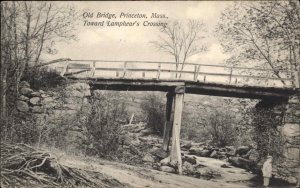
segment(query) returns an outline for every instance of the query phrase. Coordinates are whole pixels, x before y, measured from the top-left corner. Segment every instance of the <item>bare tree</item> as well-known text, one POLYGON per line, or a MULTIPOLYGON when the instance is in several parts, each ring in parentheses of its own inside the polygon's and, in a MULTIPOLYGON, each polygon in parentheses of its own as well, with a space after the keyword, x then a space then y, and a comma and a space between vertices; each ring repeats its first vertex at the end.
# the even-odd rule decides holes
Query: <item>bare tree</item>
POLYGON ((24 74, 30 67, 39 65, 41 55, 44 53, 55 53, 55 43, 63 41, 69 41, 75 38, 74 32, 77 19, 79 15, 72 6, 48 2, 42 2, 12 1, 10 2, 1 2, 1 85, 1 118, 6 117, 7 111, 7 96, 11 96, 13 102, 18 94, 18 84, 24 74), (13 92, 8 95, 7 92, 13 92))
POLYGON ((247 64, 253 67, 254 66, 274 69, 273 74, 275 77, 282 78, 288 76, 294 77, 294 74, 288 75, 283 72, 279 72, 278 69, 295 71, 299 69, 299 46, 300 24, 299 13, 300 7, 298 1, 262 1, 258 2, 249 2, 237 3, 232 7, 226 9, 223 13, 219 24, 217 30, 220 40, 226 52, 232 53, 233 55, 227 62, 233 65, 247 64))
MULTIPOLYGON (((175 21, 171 22, 165 27, 160 28, 161 35, 159 35, 157 40, 151 42, 158 50, 166 53, 174 57, 176 65, 176 71, 180 70, 180 73, 183 69, 185 64, 189 57, 207 50, 207 46, 199 44, 201 40, 205 38, 203 34, 205 33, 205 25, 201 21, 195 20, 188 20, 188 23, 180 23, 179 21, 175 21)), ((178 75, 176 72, 176 79, 178 75)), ((179 74, 179 78, 182 76, 179 74)))

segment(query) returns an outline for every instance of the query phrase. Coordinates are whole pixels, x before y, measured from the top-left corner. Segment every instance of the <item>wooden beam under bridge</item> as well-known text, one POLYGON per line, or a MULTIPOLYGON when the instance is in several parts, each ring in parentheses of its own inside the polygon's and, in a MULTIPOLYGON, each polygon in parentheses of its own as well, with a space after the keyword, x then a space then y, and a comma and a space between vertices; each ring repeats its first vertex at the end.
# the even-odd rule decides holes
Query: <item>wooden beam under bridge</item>
POLYGON ((172 144, 170 154, 170 163, 174 165, 175 163, 179 174, 182 174, 182 162, 181 158, 180 141, 180 132, 181 126, 182 112, 184 103, 184 99, 185 87, 181 86, 179 86, 175 88, 174 116, 173 126, 172 131, 172 144))
POLYGON ((170 136, 172 126, 173 118, 174 97, 175 94, 173 90, 171 91, 169 91, 166 96, 167 97, 166 108, 166 120, 164 126, 163 143, 163 150, 165 151, 169 151, 169 146, 170 138, 171 134, 170 136))

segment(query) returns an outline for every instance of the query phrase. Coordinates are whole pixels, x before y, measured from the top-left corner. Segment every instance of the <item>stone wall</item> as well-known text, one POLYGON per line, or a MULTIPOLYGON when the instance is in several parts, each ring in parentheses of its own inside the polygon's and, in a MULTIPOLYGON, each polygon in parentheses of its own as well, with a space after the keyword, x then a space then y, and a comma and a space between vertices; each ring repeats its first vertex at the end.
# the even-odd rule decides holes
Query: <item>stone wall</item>
POLYGON ((284 117, 281 131, 283 136, 284 142, 284 150, 283 154, 285 159, 283 163, 279 165, 278 173, 283 176, 287 177, 286 180, 292 183, 296 183, 298 179, 298 185, 300 180, 300 95, 294 95, 289 98, 288 103, 286 107, 286 112, 284 117))
MULTIPOLYGON (((68 131, 60 133, 68 136, 68 141, 70 142, 74 141, 80 132, 79 117, 79 113, 89 110, 90 106, 88 99, 91 95, 90 86, 85 83, 70 83, 63 87, 59 89, 52 90, 46 91, 41 90, 35 91, 31 89, 29 84, 24 81, 20 83, 19 96, 16 105, 18 113, 23 114, 32 114, 37 126, 36 128, 40 131, 41 136, 47 137, 48 135, 51 128, 64 131, 66 130, 68 131), (65 130, 64 127, 69 127, 65 130)), ((67 143, 64 145, 72 147, 72 144, 67 143)), ((46 139, 51 140, 51 137, 46 139)), ((53 142, 53 147, 55 144, 53 142)))

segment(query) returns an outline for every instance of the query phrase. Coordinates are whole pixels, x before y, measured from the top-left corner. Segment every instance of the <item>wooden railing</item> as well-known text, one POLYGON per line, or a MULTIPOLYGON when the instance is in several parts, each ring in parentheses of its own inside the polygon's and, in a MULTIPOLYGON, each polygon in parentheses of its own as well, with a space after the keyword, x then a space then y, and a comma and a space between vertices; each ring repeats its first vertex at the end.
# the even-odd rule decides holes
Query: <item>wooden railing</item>
POLYGON ((185 63, 182 69, 182 64, 178 64, 177 68, 175 62, 164 62, 142 61, 116 61, 94 60, 72 60, 64 62, 63 67, 55 67, 61 69, 61 74, 65 76, 75 76, 79 78, 98 78, 141 79, 170 80, 177 80, 201 82, 209 82, 240 85, 257 85, 283 87, 294 87, 299 88, 299 72, 288 70, 279 70, 257 68, 241 67, 232 67, 220 65, 189 63, 185 63), (275 76, 275 71, 281 78, 275 76))

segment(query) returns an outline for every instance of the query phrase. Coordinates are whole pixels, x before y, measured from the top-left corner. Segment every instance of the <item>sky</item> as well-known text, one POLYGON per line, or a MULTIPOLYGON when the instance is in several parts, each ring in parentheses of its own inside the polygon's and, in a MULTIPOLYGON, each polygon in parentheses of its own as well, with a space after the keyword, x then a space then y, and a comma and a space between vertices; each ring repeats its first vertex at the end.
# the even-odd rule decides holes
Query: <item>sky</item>
MULTIPOLYGON (((225 59, 229 57, 227 54, 222 53, 222 49, 218 41, 214 35, 214 28, 218 22, 222 10, 229 6, 232 6, 233 2, 227 1, 167 1, 163 2, 157 1, 145 1, 139 2, 135 1, 119 2, 121 1, 101 2, 94 1, 88 2, 79 1, 75 2, 67 2, 74 5, 76 10, 80 12, 82 19, 76 25, 76 33, 78 40, 65 43, 57 43, 56 48, 59 52, 55 55, 44 55, 44 59, 50 60, 60 58, 83 59, 89 60, 92 59, 102 60, 141 61, 173 61, 173 57, 157 50, 150 42, 156 40, 159 34, 159 27, 121 27, 95 26, 84 26, 84 20, 91 21, 106 21, 109 19, 103 18, 95 18, 98 12, 114 14, 118 17, 121 12, 133 14, 139 13, 148 15, 148 19, 124 19, 119 18, 112 21, 128 21, 137 20, 143 23, 143 21, 158 21, 158 19, 149 19, 152 13, 165 14, 169 19, 159 19, 163 21, 176 20, 184 21, 188 19, 198 19, 203 21, 207 28, 207 32, 205 42, 208 46, 208 51, 204 53, 198 54, 191 57, 188 62, 211 64, 219 64, 223 63, 225 59), (85 12, 93 13, 93 18, 83 18, 85 12)), ((52 2, 55 3, 61 3, 62 7, 66 2, 52 2)))

